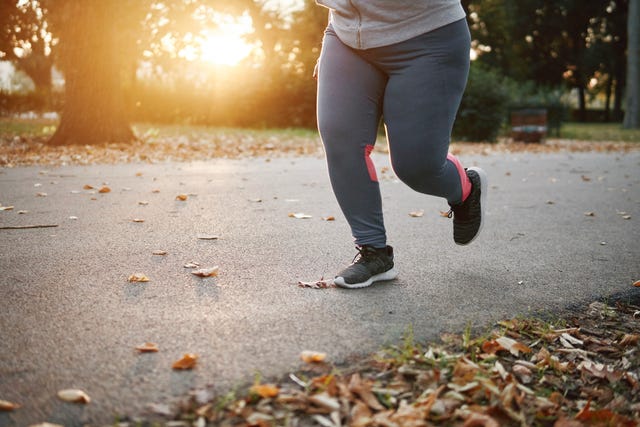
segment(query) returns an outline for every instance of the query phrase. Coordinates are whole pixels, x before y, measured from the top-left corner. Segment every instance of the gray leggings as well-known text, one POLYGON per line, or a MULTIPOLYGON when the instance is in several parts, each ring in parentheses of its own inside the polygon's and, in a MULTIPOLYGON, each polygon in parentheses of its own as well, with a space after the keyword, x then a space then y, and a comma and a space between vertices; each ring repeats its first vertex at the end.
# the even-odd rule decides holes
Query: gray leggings
POLYGON ((386 246, 386 240, 380 191, 375 169, 369 156, 375 142, 381 117, 384 119, 392 166, 399 179, 418 192, 445 198, 450 204, 462 202, 461 167, 455 158, 448 154, 451 131, 468 76, 469 63, 470 33, 464 19, 403 42, 388 46, 364 50, 353 49, 342 43, 330 25, 326 30, 318 67, 318 86, 317 111, 319 132, 325 148, 331 184, 339 204, 350 226, 357 245, 386 246))

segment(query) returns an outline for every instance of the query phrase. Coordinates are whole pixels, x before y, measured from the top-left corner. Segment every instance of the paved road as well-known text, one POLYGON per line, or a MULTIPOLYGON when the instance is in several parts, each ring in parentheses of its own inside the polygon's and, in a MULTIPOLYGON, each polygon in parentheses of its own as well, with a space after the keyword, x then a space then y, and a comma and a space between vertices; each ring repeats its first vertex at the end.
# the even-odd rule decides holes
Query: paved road
MULTIPOLYGON (((0 398, 22 404, 21 410, 0 414, 0 426, 20 426, 47 420, 68 426, 112 423, 117 413, 142 414, 149 403, 170 404, 193 389, 211 386, 219 392, 251 381, 258 370, 265 377, 282 375, 298 367, 301 350, 325 351, 335 363, 398 340, 410 324, 418 339, 434 339, 443 330, 461 331, 469 321, 476 326, 519 314, 551 313, 575 303, 632 291, 631 284, 640 278, 640 152, 621 154, 517 154, 465 157, 466 163, 483 165, 491 178, 485 234, 470 247, 458 247, 452 243, 450 221, 438 214, 447 207, 442 201, 416 194, 384 173, 382 187, 390 243, 395 246, 399 280, 360 291, 301 289, 296 281, 330 277, 353 258, 354 252, 348 229, 328 187, 324 163, 318 158, 223 160, 184 164, 47 167, 0 169, 0 203, 15 209, 0 211, 0 226, 58 224, 57 228, 0 230, 0 398), (67 388, 82 388, 93 400, 84 407, 59 401, 55 392, 67 388), (200 356, 197 369, 187 372, 172 371, 171 363, 189 351, 200 356), (218 278, 200 279, 184 267, 188 261, 221 268, 218 278), (133 347, 150 340, 161 348, 156 354, 137 354, 133 347), (127 283, 127 278, 138 271, 151 278, 146 284, 127 283), (99 188, 105 184, 113 191, 103 194, 82 188, 87 184, 99 188), (219 234, 219 240, 199 240, 199 234, 219 234), (292 211, 312 215, 310 219, 289 218, 292 211), (415 218, 407 214, 421 209, 425 216, 415 218), (177 194, 188 194, 187 201, 175 201, 177 194), (320 220, 326 215, 336 216, 336 222, 320 220), (166 256, 153 255, 154 250, 168 251, 166 256)), ((376 156, 379 170, 387 164, 386 157, 376 156)))

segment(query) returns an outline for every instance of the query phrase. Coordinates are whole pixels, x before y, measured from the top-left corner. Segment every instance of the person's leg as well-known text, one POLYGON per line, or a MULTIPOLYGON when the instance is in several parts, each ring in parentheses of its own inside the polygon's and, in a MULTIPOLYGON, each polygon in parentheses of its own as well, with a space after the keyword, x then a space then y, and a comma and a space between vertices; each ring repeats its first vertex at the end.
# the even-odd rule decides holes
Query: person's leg
POLYGON ((330 179, 338 202, 351 228, 359 253, 352 264, 338 273, 333 281, 336 285, 347 288, 360 288, 368 286, 377 281, 390 280, 397 276, 394 266, 392 248, 386 245, 386 236, 383 219, 380 191, 375 169, 370 157, 376 138, 381 115, 382 102, 387 76, 340 41, 330 27, 325 33, 322 51, 318 65, 318 100, 317 111, 319 132, 325 148, 330 179))
POLYGON ((340 41, 331 28, 327 28, 318 65, 318 86, 317 109, 318 128, 326 153, 329 174, 334 193, 349 224, 356 244, 382 248, 386 247, 386 236, 384 227, 380 192, 374 167, 369 155, 377 137, 377 131, 380 120, 382 99, 387 78, 384 74, 340 41))
POLYGON ((373 51, 377 64, 389 74, 384 101, 384 115, 394 170, 401 180, 417 191, 445 198, 451 206, 450 216, 453 216, 454 242, 462 246, 471 243, 478 235, 483 225, 487 180, 486 174, 479 168, 464 169, 456 157, 448 153, 451 132, 468 77, 470 37, 466 21, 461 20, 402 43, 373 51))
POLYGON ((464 170, 457 159, 448 153, 451 132, 457 111, 465 88, 468 73, 470 39, 466 22, 462 20, 394 46, 393 65, 384 67, 389 69, 389 77, 384 100, 384 116, 394 171, 400 179, 416 191, 445 198, 451 204, 461 203, 470 193, 470 183, 464 170))

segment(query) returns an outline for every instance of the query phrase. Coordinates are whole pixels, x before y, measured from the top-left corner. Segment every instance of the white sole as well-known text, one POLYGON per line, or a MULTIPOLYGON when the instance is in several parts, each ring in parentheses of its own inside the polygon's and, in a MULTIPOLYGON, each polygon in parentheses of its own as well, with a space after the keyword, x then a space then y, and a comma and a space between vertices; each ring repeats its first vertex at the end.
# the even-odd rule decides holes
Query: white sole
POLYGON ((478 167, 471 167, 467 170, 473 170, 479 175, 481 183, 481 197, 480 201, 481 207, 481 219, 480 226, 476 234, 469 242, 465 243, 456 243, 461 246, 465 246, 473 242, 480 234, 482 230, 484 225, 486 204, 486 198, 488 187, 488 180, 486 172, 482 169, 478 167))
POLYGON ((387 271, 371 277, 367 281, 359 283, 353 284, 346 283, 343 277, 336 277, 333 282, 339 287, 349 289, 355 289, 367 287, 375 282, 380 281, 386 281, 395 279, 398 275, 397 271, 392 267, 391 269, 387 271))

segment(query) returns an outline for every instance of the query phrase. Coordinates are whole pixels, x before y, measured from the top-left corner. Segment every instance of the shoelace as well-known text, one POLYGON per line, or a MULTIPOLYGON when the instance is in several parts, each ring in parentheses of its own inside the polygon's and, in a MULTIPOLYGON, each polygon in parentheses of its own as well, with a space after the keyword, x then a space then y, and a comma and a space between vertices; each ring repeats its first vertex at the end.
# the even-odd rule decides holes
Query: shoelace
POLYGON ((362 247, 360 248, 356 247, 357 251, 359 252, 355 255, 353 261, 352 259, 352 264, 356 264, 365 261, 368 257, 368 255, 372 252, 374 252, 374 250, 366 247, 362 247))

